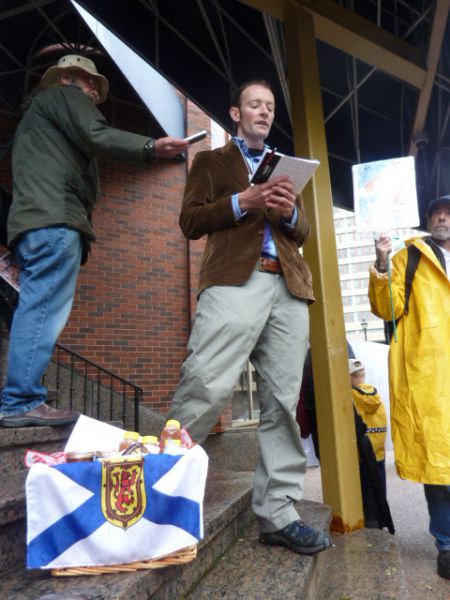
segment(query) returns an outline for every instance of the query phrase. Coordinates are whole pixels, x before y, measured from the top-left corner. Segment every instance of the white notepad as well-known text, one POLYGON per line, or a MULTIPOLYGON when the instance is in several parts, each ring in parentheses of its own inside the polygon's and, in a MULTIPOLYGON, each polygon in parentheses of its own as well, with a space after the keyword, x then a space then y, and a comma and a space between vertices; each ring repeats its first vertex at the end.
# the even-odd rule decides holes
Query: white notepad
POLYGON ((306 159, 284 155, 275 151, 267 150, 260 163, 251 180, 251 184, 264 183, 275 177, 286 175, 288 176, 294 188, 295 194, 300 194, 320 164, 320 161, 313 159, 306 159))

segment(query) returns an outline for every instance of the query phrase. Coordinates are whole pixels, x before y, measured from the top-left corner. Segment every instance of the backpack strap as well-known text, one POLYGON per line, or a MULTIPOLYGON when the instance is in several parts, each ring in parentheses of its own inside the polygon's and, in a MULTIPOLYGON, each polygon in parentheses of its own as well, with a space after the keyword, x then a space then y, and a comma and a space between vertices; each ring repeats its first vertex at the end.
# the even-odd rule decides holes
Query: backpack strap
POLYGON ((404 310, 404 314, 408 314, 409 308, 409 301, 411 292, 412 284, 414 277, 416 271, 420 262, 421 254, 420 250, 414 245, 410 245, 407 249, 408 253, 407 263, 406 267, 405 276, 405 295, 404 310))
MULTIPOLYGON (((409 310, 409 303, 413 279, 421 258, 421 252, 415 245, 411 245, 407 247, 407 260, 405 274, 405 291, 404 310, 404 314, 407 315, 409 310)), ((393 334, 393 325, 392 321, 385 321, 384 324, 386 344, 389 344, 393 334)))
POLYGON ((446 262, 443 254, 442 251, 439 246, 433 240, 430 235, 429 237, 425 238, 424 240, 426 244, 430 246, 439 262, 445 272, 447 273, 446 266, 446 262))

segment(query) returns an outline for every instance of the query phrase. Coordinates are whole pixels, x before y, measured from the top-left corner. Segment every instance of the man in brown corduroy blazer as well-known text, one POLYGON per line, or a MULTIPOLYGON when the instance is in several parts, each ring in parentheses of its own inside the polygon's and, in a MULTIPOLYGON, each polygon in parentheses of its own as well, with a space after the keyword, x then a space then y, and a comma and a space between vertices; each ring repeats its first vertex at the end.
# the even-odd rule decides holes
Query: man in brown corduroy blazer
POLYGON ((330 538, 326 533, 312 529, 301 520, 293 504, 302 497, 306 458, 296 420, 296 409, 309 333, 308 303, 314 301, 310 271, 299 250, 308 237, 310 229, 300 198, 295 196, 292 185, 285 175, 263 184, 251 185, 250 180, 267 147, 264 143, 273 122, 275 105, 273 94, 267 81, 250 81, 240 87, 230 109, 230 115, 237 128, 237 136, 222 148, 197 153, 189 174, 180 215, 180 228, 189 239, 196 239, 208 235, 201 265, 198 306, 188 348, 190 353, 182 367, 180 379, 168 417, 179 420, 200 444, 213 428, 227 401, 231 398, 235 385, 249 358, 255 367, 260 408, 260 424, 259 428, 260 460, 255 473, 252 507, 260 523, 260 542, 285 546, 299 553, 314 554, 330 546, 330 538))

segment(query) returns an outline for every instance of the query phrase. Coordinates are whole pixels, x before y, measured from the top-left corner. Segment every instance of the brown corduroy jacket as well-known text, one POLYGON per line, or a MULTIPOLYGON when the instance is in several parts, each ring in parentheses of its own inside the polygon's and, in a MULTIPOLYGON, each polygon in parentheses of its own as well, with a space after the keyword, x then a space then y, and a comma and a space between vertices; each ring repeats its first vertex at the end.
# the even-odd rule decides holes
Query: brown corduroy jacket
POLYGON ((238 223, 235 219, 232 207, 231 196, 246 189, 249 184, 248 169, 240 150, 232 140, 223 147, 210 151, 199 152, 195 157, 188 178, 180 215, 180 226, 185 236, 190 239, 200 239, 204 234, 208 236, 200 271, 199 294, 205 289, 217 285, 241 285, 247 281, 254 269, 261 252, 263 240, 265 218, 269 222, 287 286, 292 295, 308 302, 314 302, 311 271, 298 250, 309 237, 310 226, 305 214, 300 196, 297 199, 298 219, 295 227, 291 231, 283 224, 279 211, 272 209, 264 211, 260 209, 251 209, 238 223))

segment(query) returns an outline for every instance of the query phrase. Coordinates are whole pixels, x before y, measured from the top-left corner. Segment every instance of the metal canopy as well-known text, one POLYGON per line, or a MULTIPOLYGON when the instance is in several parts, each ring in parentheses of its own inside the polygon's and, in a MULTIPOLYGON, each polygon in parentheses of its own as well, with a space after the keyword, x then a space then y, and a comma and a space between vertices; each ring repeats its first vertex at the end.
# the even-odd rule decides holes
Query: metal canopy
MULTIPOLYGON (((228 108, 231 95, 237 84, 252 78, 265 78, 274 86, 277 105, 277 118, 269 142, 285 152, 293 152, 289 102, 289 75, 287 70, 282 20, 294 6, 313 13, 316 33, 334 203, 343 207, 352 208, 351 164, 416 153, 420 204, 424 206, 430 198, 450 190, 449 156, 450 150, 450 74, 449 35, 446 31, 449 0, 368 0, 335 2, 327 0, 129 0, 125 3, 105 0, 79 0, 80 4, 155 67, 178 88, 226 128, 230 128, 228 108)), ((45 55, 37 62, 34 55, 43 47, 60 42, 99 45, 68 0, 3 0, 0 9, 0 113, 16 114, 25 93, 36 83, 45 65, 45 55)), ((112 93, 138 103, 107 60, 96 59, 101 69, 117 83, 112 93)))

